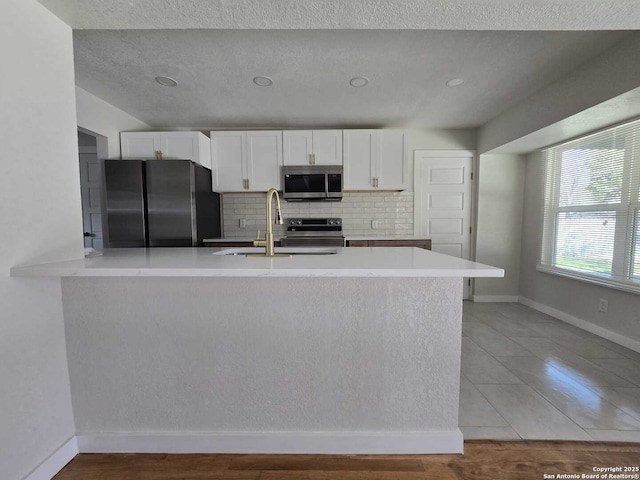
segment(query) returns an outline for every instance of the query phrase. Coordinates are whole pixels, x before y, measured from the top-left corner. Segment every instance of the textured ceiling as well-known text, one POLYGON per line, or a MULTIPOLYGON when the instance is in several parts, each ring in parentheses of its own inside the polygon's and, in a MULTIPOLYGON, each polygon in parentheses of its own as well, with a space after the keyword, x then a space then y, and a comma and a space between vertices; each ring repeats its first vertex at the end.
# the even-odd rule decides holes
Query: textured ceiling
POLYGON ((76 81, 79 86, 156 128, 343 127, 398 127, 459 128, 479 126, 622 39, 628 32, 512 32, 341 30, 134 30, 126 31, 76 30, 74 34, 76 81), (161 87, 153 79, 160 75, 176 78, 180 86, 173 88, 161 87), (272 77, 275 84, 270 87, 258 87, 251 82, 258 74, 272 77), (364 76, 370 79, 369 85, 359 89, 348 86, 353 76, 364 76), (465 83, 455 88, 446 87, 444 82, 455 77, 464 77, 465 83))
POLYGON ((407 29, 452 30, 592 30, 637 29, 640 25, 640 9, 636 0, 372 0, 124 0, 39 0, 47 7, 75 29, 181 29, 185 28, 246 29, 407 29))

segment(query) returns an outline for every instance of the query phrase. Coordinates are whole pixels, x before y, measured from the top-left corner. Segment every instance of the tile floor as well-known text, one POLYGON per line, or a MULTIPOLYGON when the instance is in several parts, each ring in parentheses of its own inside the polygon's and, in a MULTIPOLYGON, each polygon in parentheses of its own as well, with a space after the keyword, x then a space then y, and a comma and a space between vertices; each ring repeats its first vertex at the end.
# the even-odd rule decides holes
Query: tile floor
POLYGON ((520 304, 508 303, 464 303, 459 425, 466 439, 521 439, 624 441, 640 442, 640 354, 565 323, 520 304))

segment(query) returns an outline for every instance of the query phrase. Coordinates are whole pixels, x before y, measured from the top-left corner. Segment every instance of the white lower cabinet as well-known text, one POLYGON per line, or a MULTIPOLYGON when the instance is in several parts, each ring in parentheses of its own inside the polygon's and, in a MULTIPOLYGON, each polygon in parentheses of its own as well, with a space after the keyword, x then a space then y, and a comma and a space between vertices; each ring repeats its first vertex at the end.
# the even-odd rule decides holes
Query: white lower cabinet
POLYGON ((344 130, 343 134, 344 140, 344 190, 404 190, 408 188, 407 173, 407 135, 405 131, 399 130, 344 130))
POLYGON ((121 142, 121 153, 122 159, 187 159, 211 169, 211 156, 209 139, 200 132, 186 132, 121 132, 120 136, 121 142))
POLYGON ((283 162, 282 147, 282 131, 211 131, 210 135, 212 163, 214 172, 213 179, 213 190, 220 192, 264 192, 271 188, 280 189, 280 168, 283 162))

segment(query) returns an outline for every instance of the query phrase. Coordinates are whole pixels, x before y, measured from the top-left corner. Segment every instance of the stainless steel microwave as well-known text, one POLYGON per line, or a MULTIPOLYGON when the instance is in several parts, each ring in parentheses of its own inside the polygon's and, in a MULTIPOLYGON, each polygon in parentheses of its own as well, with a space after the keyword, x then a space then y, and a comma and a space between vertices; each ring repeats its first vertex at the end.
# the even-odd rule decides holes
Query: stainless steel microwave
POLYGON ((331 166, 312 165, 308 166, 282 166, 282 182, 283 198, 289 201, 309 201, 314 200, 337 201, 342 200, 343 177, 343 170, 342 166, 331 166))

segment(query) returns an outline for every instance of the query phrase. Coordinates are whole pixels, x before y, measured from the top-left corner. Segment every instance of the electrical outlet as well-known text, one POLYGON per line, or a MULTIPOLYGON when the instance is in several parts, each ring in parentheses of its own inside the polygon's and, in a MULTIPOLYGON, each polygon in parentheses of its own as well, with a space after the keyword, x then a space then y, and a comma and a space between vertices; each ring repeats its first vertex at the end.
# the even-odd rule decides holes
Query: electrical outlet
POLYGON ((378 229, 379 227, 379 220, 372 220, 371 223, 371 228, 374 229, 378 229))
POLYGON ((246 228, 247 222, 246 224, 246 219, 239 219, 239 228, 246 228))
POLYGON ((599 299, 599 302, 598 311, 603 313, 607 313, 608 309, 608 301, 604 299, 599 299))

